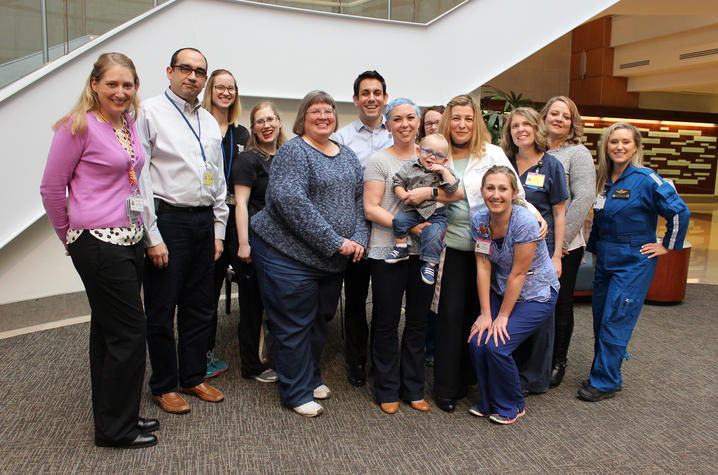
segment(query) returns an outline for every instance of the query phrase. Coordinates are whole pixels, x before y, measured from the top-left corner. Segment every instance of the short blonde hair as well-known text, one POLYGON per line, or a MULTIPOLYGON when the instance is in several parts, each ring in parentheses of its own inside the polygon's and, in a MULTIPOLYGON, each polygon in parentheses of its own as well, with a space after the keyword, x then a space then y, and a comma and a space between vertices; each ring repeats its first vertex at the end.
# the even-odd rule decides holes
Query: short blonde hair
POLYGON ((548 113, 553 103, 560 101, 566 104, 571 114, 571 128, 565 142, 573 144, 579 144, 584 134, 583 131, 583 126, 582 119, 578 111, 576 104, 569 98, 565 96, 554 96, 547 101, 540 113, 542 118, 542 122, 545 122, 548 113))
POLYGON ((509 159, 514 157, 518 151, 518 147, 514 144, 511 132, 511 124, 514 117, 518 115, 525 117, 533 129, 535 138, 534 145, 537 152, 544 152, 549 148, 549 143, 545 126, 537 111, 530 107, 518 107, 511 112, 508 118, 505 122, 503 130, 501 147, 509 159))
POLYGON ((212 95, 216 77, 221 74, 228 74, 233 79, 235 90, 235 100, 230 106, 228 112, 228 123, 236 127, 239 123, 241 112, 241 105, 238 90, 237 81, 231 72, 225 69, 216 69, 211 74, 206 84, 202 102, 200 105, 211 113, 212 111, 212 95))

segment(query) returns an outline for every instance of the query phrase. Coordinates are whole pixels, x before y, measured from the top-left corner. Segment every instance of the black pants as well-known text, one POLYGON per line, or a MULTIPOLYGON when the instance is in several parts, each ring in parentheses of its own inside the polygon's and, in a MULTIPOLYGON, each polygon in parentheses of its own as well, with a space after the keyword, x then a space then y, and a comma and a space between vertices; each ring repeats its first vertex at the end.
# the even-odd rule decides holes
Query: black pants
POLYGON ((163 210, 157 213, 158 226, 169 253, 168 267, 157 269, 147 257, 145 261, 144 295, 147 318, 147 339, 152 371, 149 385, 153 395, 160 395, 178 390, 178 384, 183 387, 192 387, 203 382, 206 371, 206 355, 214 310, 214 222, 212 209, 208 207, 191 211, 163 210), (177 345, 174 336, 174 321, 175 309, 177 309, 177 345))
POLYGON ((559 281, 561 286, 559 292, 555 312, 555 337, 553 351, 553 365, 567 361, 568 350, 574 326, 573 297, 576 283, 577 275, 584 253, 584 248, 580 247, 569 252, 569 254, 562 257, 562 275, 559 281))
POLYGON ((441 285, 441 290, 435 334, 435 356, 434 367, 435 383, 434 390, 437 397, 460 399, 466 395, 467 387, 476 382, 472 364, 470 360, 467 341, 471 326, 477 317, 480 309, 477 291, 475 255, 473 251, 459 251, 447 247, 444 264, 441 285))
POLYGON ((235 205, 228 205, 229 209, 229 214, 226 227, 225 237, 223 245, 223 251, 218 260, 214 264, 214 294, 215 310, 213 315, 209 339, 209 349, 213 350, 215 346, 219 300, 229 264, 231 264, 236 273, 240 261, 237 256, 238 248, 238 240, 236 228, 235 205))
POLYGON ((95 425, 95 440, 101 442, 126 442, 134 440, 138 434, 137 423, 146 358, 146 323, 140 296, 143 267, 142 263, 143 249, 141 244, 126 247, 103 242, 92 236, 89 231, 84 231, 78 239, 68 246, 74 265, 84 284, 91 310, 89 354, 90 362, 93 412, 95 425))
POLYGON ((365 365, 367 357, 367 342, 369 338, 369 327, 366 316, 366 303, 370 279, 370 265, 368 259, 363 259, 357 262, 349 262, 344 275, 345 306, 345 358, 348 366, 365 365))
POLYGON ((236 278, 239 288, 239 304, 240 310, 238 330, 238 340, 241 363, 241 375, 247 378, 258 375, 268 368, 259 358, 259 343, 262 324, 263 308, 256 272, 254 265, 241 262, 236 269, 236 278))
POLYGON ((383 260, 370 259, 372 275, 372 292, 374 304, 374 328, 372 349, 374 373, 374 386, 375 398, 378 403, 395 402, 400 399, 411 401, 424 399, 424 359, 423 355, 427 321, 426 317, 433 295, 434 286, 425 284, 420 277, 421 262, 418 256, 411 256, 409 260, 387 265, 383 260), (405 322, 400 350, 399 351, 398 330, 404 293, 406 293, 405 322))

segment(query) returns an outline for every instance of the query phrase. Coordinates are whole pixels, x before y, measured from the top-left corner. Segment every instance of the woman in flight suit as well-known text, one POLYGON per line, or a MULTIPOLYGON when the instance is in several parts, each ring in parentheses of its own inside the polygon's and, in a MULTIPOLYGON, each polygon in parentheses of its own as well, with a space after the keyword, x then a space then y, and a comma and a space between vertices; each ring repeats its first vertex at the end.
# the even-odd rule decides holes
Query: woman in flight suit
POLYGON ((688 208, 672 186, 649 169, 642 167, 641 133, 631 124, 619 122, 606 129, 601 138, 597 187, 598 196, 594 205, 594 219, 586 251, 595 254, 595 273, 593 285, 594 359, 589 380, 584 381, 576 396, 591 403, 612 397, 622 386, 621 366, 623 358, 628 356, 626 349, 654 274, 658 257, 672 250, 682 250, 690 215, 688 208), (659 213, 667 220, 666 233, 661 243, 656 241, 655 232, 659 213))

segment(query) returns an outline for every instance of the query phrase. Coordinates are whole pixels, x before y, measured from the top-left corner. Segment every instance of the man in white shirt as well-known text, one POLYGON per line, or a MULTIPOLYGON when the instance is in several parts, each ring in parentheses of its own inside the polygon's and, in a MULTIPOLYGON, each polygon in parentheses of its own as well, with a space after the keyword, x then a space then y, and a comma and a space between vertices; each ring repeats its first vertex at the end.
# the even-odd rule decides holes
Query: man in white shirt
POLYGON ((202 107, 197 99, 207 80, 207 60, 201 52, 192 48, 183 48, 174 53, 166 70, 170 85, 164 93, 147 100, 142 105, 137 124, 147 162, 147 171, 142 174, 142 189, 144 201, 145 243, 147 257, 143 282, 148 344, 152 373, 149 384, 153 397, 163 410, 176 414, 190 412, 190 406, 177 391, 194 395, 205 401, 220 402, 225 396, 204 381, 211 323, 214 310, 214 262, 222 252, 228 209, 225 203, 226 189, 221 150, 221 133, 215 118, 202 107), (174 310, 177 309, 177 346, 174 337, 174 310))
MULTIPOLYGON (((357 156, 363 168, 365 168, 369 158, 374 152, 390 147, 393 143, 392 135, 387 129, 383 120, 383 109, 388 99, 385 80, 377 71, 365 71, 357 77, 354 83, 353 100, 359 111, 359 118, 337 131, 334 136, 335 140, 351 148, 357 156)), ((366 317, 366 300, 368 292, 370 277, 369 263, 365 258, 355 263, 350 263, 347 268, 344 279, 346 305, 345 324, 345 339, 346 343, 345 356, 349 369, 348 380, 353 386, 363 386, 366 381, 365 367, 367 355, 367 341, 369 333, 366 317)))

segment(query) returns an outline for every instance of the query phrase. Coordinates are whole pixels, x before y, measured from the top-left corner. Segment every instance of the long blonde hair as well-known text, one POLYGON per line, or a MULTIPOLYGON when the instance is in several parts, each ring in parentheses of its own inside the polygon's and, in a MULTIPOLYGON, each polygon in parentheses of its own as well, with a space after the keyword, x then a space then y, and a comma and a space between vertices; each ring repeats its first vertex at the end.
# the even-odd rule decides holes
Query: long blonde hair
POLYGON ((485 151, 486 145, 491 143, 492 138, 490 133, 483 118, 479 104, 472 96, 466 94, 457 96, 447 103, 446 108, 440 120, 439 130, 445 137, 450 144, 452 144, 450 125, 453 106, 468 106, 472 108, 474 114, 472 135, 468 147, 470 156, 481 157, 485 151))
MULTIPOLYGON (((74 135, 80 134, 84 134, 87 128, 87 111, 99 112, 101 109, 97 93, 91 88, 91 81, 99 82, 108 69, 115 65, 123 66, 130 70, 133 76, 134 82, 137 88, 139 81, 135 66, 131 59, 122 53, 113 52, 100 55, 94 64, 92 70, 78 101, 71 111, 64 116, 55 123, 52 128, 55 130, 62 125, 67 123, 71 119, 69 123, 70 132, 74 135)), ((133 120, 136 120, 140 102, 136 93, 131 104, 126 112, 131 112, 133 120)))
POLYGON ((212 114, 212 96, 216 77, 221 74, 228 74, 233 79, 235 90, 235 99, 228 109, 228 123, 236 127, 239 123, 241 112, 241 105, 238 90, 238 86, 235 78, 231 72, 225 69, 216 69, 211 74, 206 84, 201 105, 212 114))
POLYGON ((608 177, 613 173, 614 165, 613 160, 608 156, 607 147, 611 134, 617 130, 622 129, 628 129, 632 134, 636 147, 636 151, 631 160, 631 164, 636 167, 643 167, 643 159, 642 140, 640 132, 636 127, 627 122, 618 122, 605 129, 602 134, 599 143, 598 166, 596 186, 596 190, 597 194, 601 194, 608 177))

